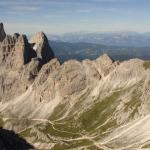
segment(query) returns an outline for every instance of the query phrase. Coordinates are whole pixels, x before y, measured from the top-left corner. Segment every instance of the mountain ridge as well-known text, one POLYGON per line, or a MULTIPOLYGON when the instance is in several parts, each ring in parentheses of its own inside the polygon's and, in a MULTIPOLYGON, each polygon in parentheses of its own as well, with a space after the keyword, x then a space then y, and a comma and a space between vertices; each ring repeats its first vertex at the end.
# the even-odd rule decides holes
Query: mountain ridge
POLYGON ((76 43, 83 42, 97 44, 102 44, 110 46, 115 46, 132 47, 143 47, 150 46, 149 42, 150 38, 150 36, 149 32, 145 33, 131 32, 113 32, 95 33, 90 33, 86 32, 82 33, 83 32, 78 32, 76 33, 68 33, 60 35, 48 35, 48 38, 53 41, 63 42, 67 42, 76 43))
POLYGON ((149 127, 150 123, 149 119, 150 107, 149 101, 150 93, 150 62, 139 59, 132 59, 121 62, 112 60, 106 53, 93 60, 86 59, 82 61, 72 60, 67 61, 61 64, 53 54, 52 50, 47 41, 48 40, 41 41, 46 34, 38 33, 31 42, 26 41, 24 36, 17 34, 16 36, 10 37, 6 36, 0 45, 0 59, 1 63, 0 68, 1 69, 0 76, 0 124, 3 128, 15 131, 37 149, 53 150, 70 149, 90 149, 88 150, 97 149, 109 150, 118 149, 144 149, 145 147, 149 148, 149 127), (32 57, 24 54, 27 50, 36 54, 32 57), (43 51, 50 51, 49 59, 42 54, 43 51), (24 58, 29 58, 27 62, 24 63, 24 58), (8 47, 7 43, 11 43, 12 47, 8 47), (11 53, 12 59, 8 58, 11 53), (45 58, 47 60, 40 61, 45 58), (5 51, 7 54, 3 55, 5 51))

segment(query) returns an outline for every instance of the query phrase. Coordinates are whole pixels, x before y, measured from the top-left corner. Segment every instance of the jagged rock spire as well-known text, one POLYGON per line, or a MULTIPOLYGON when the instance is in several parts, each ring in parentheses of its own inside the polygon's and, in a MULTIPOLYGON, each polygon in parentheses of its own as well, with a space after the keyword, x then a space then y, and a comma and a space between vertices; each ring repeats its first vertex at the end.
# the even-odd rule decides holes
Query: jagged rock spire
POLYGON ((3 41, 6 36, 6 32, 5 34, 3 23, 0 23, 0 42, 3 41))
POLYGON ((53 58, 54 58, 54 54, 49 44, 48 40, 46 36, 43 32, 39 32, 37 33, 31 38, 30 43, 32 43, 33 47, 33 48, 36 52, 37 53, 37 57, 41 59, 42 61, 42 65, 48 62, 49 61, 53 58))

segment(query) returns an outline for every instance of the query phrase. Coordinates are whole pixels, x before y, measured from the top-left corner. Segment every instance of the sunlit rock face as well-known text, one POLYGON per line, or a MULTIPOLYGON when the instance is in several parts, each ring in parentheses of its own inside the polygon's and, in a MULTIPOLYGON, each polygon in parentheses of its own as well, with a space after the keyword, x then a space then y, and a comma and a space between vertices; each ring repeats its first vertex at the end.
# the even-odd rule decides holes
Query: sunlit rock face
POLYGON ((37 57, 41 59, 43 65, 44 64, 48 62, 53 58, 54 58, 54 54, 48 42, 48 40, 46 36, 43 32, 39 32, 37 33, 31 37, 30 42, 31 44, 32 42, 33 48, 36 52, 37 53, 37 57))
POLYGON ((113 61, 107 54, 103 54, 95 60, 84 60, 80 62, 76 60, 70 60, 62 64, 55 58, 52 50, 48 44, 47 39, 44 33, 40 32, 33 36, 29 43, 25 35, 15 34, 11 36, 6 35, 5 39, 0 43, 0 125, 4 128, 13 130, 23 137, 37 149, 50 149, 55 150, 76 149, 80 150, 85 149, 101 149, 105 150, 122 149, 126 150, 150 148, 150 137, 149 135, 150 127, 150 61, 145 61, 138 59, 133 59, 122 62, 113 61))
MULTIPOLYGON (((0 70, 1 68, 0 75, 0 89, 1 89, 0 93, 0 97, 1 97, 0 101, 11 100, 9 99, 15 97, 18 95, 26 91, 28 88, 34 81, 38 73, 44 64, 54 58, 54 56, 51 48, 50 47, 46 37, 44 33, 38 34, 36 34, 40 36, 37 36, 37 41, 40 46, 39 51, 35 51, 32 46, 34 46, 32 44, 28 42, 26 35, 21 35, 23 34, 16 33, 13 35, 7 35, 5 34, 3 25, 1 22, 0 27, 0 36, 2 40, 1 39, 0 46, 0 70), (37 56, 41 55, 43 57, 42 58, 37 56)), ((36 36, 34 39, 36 40, 36 36)))

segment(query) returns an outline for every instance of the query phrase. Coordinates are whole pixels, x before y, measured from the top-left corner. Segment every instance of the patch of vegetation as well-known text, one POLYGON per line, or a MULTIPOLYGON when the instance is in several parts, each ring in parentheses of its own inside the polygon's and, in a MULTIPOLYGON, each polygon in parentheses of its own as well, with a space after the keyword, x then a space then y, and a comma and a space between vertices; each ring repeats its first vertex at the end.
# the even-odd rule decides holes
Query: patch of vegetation
MULTIPOLYGON (((57 129, 70 132, 77 133, 81 133, 83 134, 90 131, 92 132, 94 128, 95 128, 103 124, 108 118, 112 117, 112 114, 115 110, 119 102, 120 90, 119 92, 115 92, 111 95, 108 97, 107 97, 100 101, 97 99, 98 102, 96 103, 88 109, 86 110, 78 116, 77 115, 66 118, 65 119, 57 124, 57 123, 54 125, 57 129), (61 123, 62 122, 62 125, 61 123)), ((105 124, 97 131, 101 133, 104 132, 107 130, 107 129, 118 126, 116 120, 110 120, 109 122, 105 124)))
POLYGON ((49 118, 49 120, 53 121, 54 120, 58 119, 63 116, 66 111, 67 107, 67 104, 65 103, 61 104, 58 104, 60 105, 56 106, 53 112, 49 118))
POLYGON ((142 94, 141 92, 136 89, 135 89, 132 94, 131 100, 125 104, 125 111, 133 110, 132 111, 131 115, 130 113, 130 118, 133 118, 136 113, 138 113, 138 109, 141 105, 141 101, 140 98, 142 94))
MULTIPOLYGON (((94 130, 92 129, 100 125, 101 124, 103 124, 106 120, 112 116, 112 114, 115 110, 118 104, 118 103, 117 99, 118 101, 120 94, 120 92, 114 92, 113 94, 99 102, 94 104, 94 106, 89 109, 82 114, 81 115, 79 118, 79 123, 80 121, 84 129, 86 129, 87 131, 94 130)), ((106 130, 107 126, 105 126, 104 131, 106 130)))
POLYGON ((7 123, 11 123, 11 125, 15 127, 19 127, 20 128, 21 126, 21 129, 24 129, 30 126, 31 125, 35 124, 37 121, 33 121, 27 118, 12 118, 8 119, 4 122, 7 123))
POLYGON ((72 111, 70 111, 70 115, 71 114, 76 111, 80 108, 81 108, 83 102, 85 101, 89 94, 90 90, 88 90, 80 96, 78 100, 75 104, 72 109, 72 111))
MULTIPOLYGON (((83 112, 78 115, 78 114, 74 113, 63 119, 59 121, 56 121, 54 125, 52 126, 51 124, 47 123, 44 128, 39 128, 40 132, 44 132, 43 133, 48 135, 51 137, 59 138, 64 140, 77 138, 81 136, 81 132, 84 135, 89 134, 93 134, 100 135, 99 138, 102 137, 106 136, 106 134, 110 133, 112 130, 118 126, 117 121, 112 117, 114 112, 115 112, 116 108, 120 102, 120 96, 130 91, 133 87, 132 88, 124 89, 121 90, 113 93, 109 96, 101 100, 102 99, 97 99, 92 106, 91 106, 83 112), (111 119, 107 122, 105 122, 109 119, 111 119)), ((126 104, 126 109, 134 108, 136 106, 137 108, 140 104, 138 100, 139 96, 140 98, 140 94, 139 91, 137 96, 137 91, 134 91, 132 97, 135 100, 131 100, 129 104, 126 104)), ((71 141, 68 142, 62 142, 58 143, 55 145, 55 149, 68 149, 71 144, 71 149, 73 145, 78 143, 71 143, 71 141)), ((78 109, 83 101, 86 100, 87 94, 87 92, 80 97, 81 99, 81 103, 78 103, 79 101, 75 104, 77 110, 78 109)), ((56 114, 59 114, 63 106, 62 104, 58 110, 56 110, 56 114)), ((134 109, 133 113, 136 113, 136 109, 134 109)), ((54 118, 58 115, 53 114, 54 116, 53 115, 54 118)), ((78 145, 82 145, 84 144, 80 144, 78 145)), ((91 146, 93 145, 88 145, 91 146)))
POLYGON ((57 128, 54 128, 51 124, 47 123, 44 129, 38 129, 45 134, 50 134, 48 135, 58 137, 70 139, 71 138, 75 138, 79 137, 79 135, 70 133, 68 132, 63 131, 59 130, 61 131, 57 130, 57 128))
POLYGON ((83 139, 81 140, 67 141, 63 141, 60 143, 56 144, 52 150, 64 150, 68 149, 77 148, 84 146, 88 146, 93 144, 93 142, 87 139, 83 139))
POLYGON ((146 70, 149 69, 150 69, 150 61, 145 61, 143 64, 143 65, 146 70))
POLYGON ((30 133, 31 129, 30 128, 24 131, 19 134, 21 137, 30 137, 31 136, 30 133))
POLYGON ((0 118, 0 127, 3 127, 4 123, 2 118, 0 118))
POLYGON ((64 120, 66 121, 61 124, 56 124, 53 126, 57 128, 57 129, 65 131, 70 132, 77 134, 81 132, 82 132, 83 129, 81 127, 78 121, 75 121, 77 120, 73 117, 68 118, 67 120, 64 120))
POLYGON ((101 148, 101 149, 96 146, 97 145, 93 145, 88 147, 87 146, 87 150, 105 150, 101 148))
MULTIPOLYGON (((116 128, 118 125, 116 120, 111 119, 111 120, 107 122, 107 123, 100 127, 100 129, 96 132, 104 133, 109 130, 116 128)), ((105 134, 102 135, 105 136, 105 134)), ((106 134, 107 134, 107 133, 106 132, 106 134)))
MULTIPOLYGON (((66 103, 62 103, 64 104, 59 104, 54 110, 52 114, 49 118, 49 120, 53 121, 58 119, 62 117, 65 113, 67 109, 68 108, 66 103)), ((69 116, 72 115, 73 115, 73 113, 79 109, 82 105, 81 105, 84 100, 86 100, 87 97, 89 93, 89 90, 88 90, 80 96, 78 100, 72 108, 70 112, 69 111, 69 116)), ((59 122, 65 120, 67 120, 65 119, 67 118, 63 119, 57 122, 59 122)))
POLYGON ((61 120, 55 122, 55 125, 54 125, 57 129, 70 132, 74 133, 78 133, 82 131, 82 129, 79 124, 79 123, 76 119, 77 116, 78 118, 78 114, 77 114, 79 109, 81 108, 82 104, 86 99, 89 94, 89 91, 88 90, 80 96, 79 99, 72 108, 72 109, 69 113, 69 115, 65 118, 61 120))
POLYGON ((0 127, 3 127, 4 123, 3 118, 0 112, 0 127))
MULTIPOLYGON (((55 127, 60 130, 67 131, 75 133, 79 133, 86 134, 87 132, 92 134, 94 133, 98 133, 102 135, 107 131, 107 134, 111 130, 116 127, 118 126, 117 121, 112 118, 113 113, 120 102, 120 101, 119 97, 126 93, 130 92, 133 87, 135 87, 135 85, 134 85, 129 88, 117 90, 118 91, 111 94, 111 95, 101 100, 99 99, 95 100, 94 104, 90 106, 90 108, 79 114, 75 113, 61 120, 55 122, 55 127), (104 122, 108 119, 110 119, 106 124, 104 122), (100 128, 96 129, 99 126, 101 126, 100 128), (103 126, 100 125, 104 124, 103 126)), ((88 94, 88 92, 87 92, 81 96, 81 103, 80 101, 76 103, 76 109, 80 109, 78 108, 81 107, 82 101, 85 101, 88 94)))

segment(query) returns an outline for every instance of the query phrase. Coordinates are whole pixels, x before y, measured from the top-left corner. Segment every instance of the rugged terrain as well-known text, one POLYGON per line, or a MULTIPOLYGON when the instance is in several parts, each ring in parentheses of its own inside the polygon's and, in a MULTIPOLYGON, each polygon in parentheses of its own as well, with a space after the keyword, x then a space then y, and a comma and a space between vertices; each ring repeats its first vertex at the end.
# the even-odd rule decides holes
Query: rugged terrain
POLYGON ((1 40, 0 45, 0 125, 6 129, 13 130, 35 147, 35 149, 53 150, 64 150, 68 149, 81 150, 83 149, 94 150, 98 149, 103 150, 122 150, 143 149, 150 148, 150 61, 145 61, 138 59, 133 59, 121 62, 113 61, 106 53, 95 60, 84 60, 80 62, 76 60, 70 60, 62 64, 55 57, 53 52, 44 33, 41 32, 36 34, 28 41, 25 35, 15 34, 11 36, 5 34, 2 23, 0 29, 1 40))

